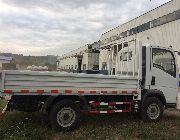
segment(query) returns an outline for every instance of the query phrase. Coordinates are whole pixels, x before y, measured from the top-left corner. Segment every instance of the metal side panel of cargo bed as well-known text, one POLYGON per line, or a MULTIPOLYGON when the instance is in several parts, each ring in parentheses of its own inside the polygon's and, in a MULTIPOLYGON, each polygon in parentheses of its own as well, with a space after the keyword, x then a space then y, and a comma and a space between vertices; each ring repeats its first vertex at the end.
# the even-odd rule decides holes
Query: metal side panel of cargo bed
POLYGON ((39 91, 39 93, 46 93, 54 91, 54 92, 67 91, 67 94, 69 89, 69 93, 74 91, 106 91, 106 92, 110 91, 115 93, 115 91, 137 91, 138 85, 138 78, 132 77, 123 77, 107 75, 100 75, 94 74, 90 75, 84 74, 72 74, 68 73, 50 72, 43 72, 21 71, 2 71, 1 74, 1 91, 7 91, 10 93, 14 93, 32 91, 39 91))

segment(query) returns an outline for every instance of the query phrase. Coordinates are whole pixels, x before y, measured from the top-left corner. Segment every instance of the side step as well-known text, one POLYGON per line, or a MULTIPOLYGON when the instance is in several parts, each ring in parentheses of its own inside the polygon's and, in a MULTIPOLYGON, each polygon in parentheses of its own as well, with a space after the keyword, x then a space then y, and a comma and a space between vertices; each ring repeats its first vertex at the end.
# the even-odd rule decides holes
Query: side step
POLYGON ((107 114, 116 113, 127 112, 131 112, 131 108, 132 104, 131 102, 108 102, 110 103, 100 102, 91 101, 89 102, 90 106, 96 107, 101 106, 111 106, 122 105, 126 105, 129 107, 127 109, 123 110, 108 110, 104 111, 103 109, 103 111, 99 110, 92 110, 88 113, 93 114, 107 114))

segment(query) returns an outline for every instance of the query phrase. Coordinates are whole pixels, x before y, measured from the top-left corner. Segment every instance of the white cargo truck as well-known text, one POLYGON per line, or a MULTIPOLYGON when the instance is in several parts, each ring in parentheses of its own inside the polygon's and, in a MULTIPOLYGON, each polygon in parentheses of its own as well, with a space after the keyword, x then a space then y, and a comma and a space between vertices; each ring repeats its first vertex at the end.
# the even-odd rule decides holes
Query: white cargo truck
POLYGON ((140 115, 144 122, 157 122, 162 116, 164 109, 169 108, 175 108, 177 104, 178 88, 178 82, 179 78, 178 73, 177 59, 175 53, 171 47, 167 47, 152 45, 147 45, 135 40, 132 41, 135 41, 134 45, 123 48, 118 52, 118 61, 117 65, 118 69, 116 75, 79 74, 52 72, 38 72, 16 71, 1 71, 0 83, 1 87, 1 96, 10 95, 11 98, 1 114, 2 117, 7 111, 16 110, 28 112, 32 112, 37 111, 43 108, 48 112, 52 129, 67 131, 74 129, 78 126, 81 116, 85 113, 90 113, 95 114, 106 113, 135 112, 140 115), (122 67, 127 74, 123 75, 122 67))

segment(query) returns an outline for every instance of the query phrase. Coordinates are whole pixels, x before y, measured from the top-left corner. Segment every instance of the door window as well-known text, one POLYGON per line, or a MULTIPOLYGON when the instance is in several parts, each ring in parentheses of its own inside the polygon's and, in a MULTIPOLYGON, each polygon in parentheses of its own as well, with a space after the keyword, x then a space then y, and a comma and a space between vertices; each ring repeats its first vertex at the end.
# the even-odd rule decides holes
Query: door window
POLYGON ((152 53, 153 57, 152 55, 153 59, 153 67, 155 67, 162 70, 167 73, 174 77, 176 77, 176 70, 175 59, 173 53, 167 50, 155 48, 153 48, 152 51, 153 55, 152 53))

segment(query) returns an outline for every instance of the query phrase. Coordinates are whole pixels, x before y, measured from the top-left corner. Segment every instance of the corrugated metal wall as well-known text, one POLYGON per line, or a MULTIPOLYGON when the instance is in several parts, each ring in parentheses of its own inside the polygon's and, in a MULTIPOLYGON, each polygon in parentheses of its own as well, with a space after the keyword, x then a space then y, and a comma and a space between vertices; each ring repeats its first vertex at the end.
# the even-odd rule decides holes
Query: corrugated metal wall
MULTIPOLYGON (((145 43, 158 45, 165 46, 172 46, 174 50, 180 51, 180 46, 179 48, 180 40, 179 38, 180 34, 180 19, 175 19, 174 21, 164 24, 157 26, 152 27, 153 26, 151 22, 149 22, 159 18, 172 13, 179 17, 180 11, 180 0, 174 0, 157 8, 141 16, 136 18, 105 33, 101 35, 100 41, 103 42, 101 46, 102 47, 104 47, 108 45, 113 46, 113 44, 123 42, 134 39, 134 38, 139 40, 145 43), (148 22, 150 23, 149 24, 150 28, 147 29, 141 32, 133 33, 135 34, 130 35, 133 28, 137 27, 144 24, 148 22), (127 35, 126 35, 118 40, 114 41, 108 41, 114 36, 122 35, 127 31, 128 31, 127 35), (174 11, 178 12, 174 13, 174 11)), ((100 70, 102 67, 102 63, 110 61, 107 59, 109 54, 108 50, 101 50, 100 53, 100 70)), ((178 63, 180 67, 180 59, 178 56, 178 63)), ((167 17, 171 17, 171 15, 167 17)))

